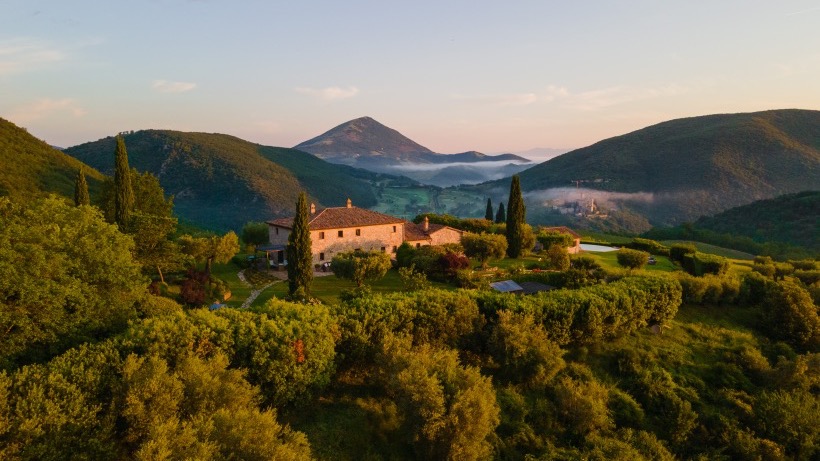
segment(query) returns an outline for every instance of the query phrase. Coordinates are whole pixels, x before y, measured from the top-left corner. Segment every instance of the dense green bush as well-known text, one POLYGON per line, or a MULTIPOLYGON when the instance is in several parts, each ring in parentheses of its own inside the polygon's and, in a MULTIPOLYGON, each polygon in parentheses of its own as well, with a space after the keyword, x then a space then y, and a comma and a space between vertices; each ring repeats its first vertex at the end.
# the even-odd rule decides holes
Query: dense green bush
POLYGON ((662 324, 673 318, 681 302, 682 290, 679 281, 666 277, 633 276, 605 285, 598 285, 575 290, 557 290, 526 297, 500 297, 492 293, 475 293, 478 303, 485 315, 493 315, 497 310, 504 309, 532 314, 537 323, 543 324, 550 339, 562 345, 571 343, 589 344, 622 336, 650 324, 662 324))
POLYGON ((536 234, 536 240, 542 244, 543 248, 548 248, 552 245, 558 245, 567 248, 574 245, 574 239, 572 235, 565 233, 554 231, 546 231, 542 230, 536 234))
POLYGON ((478 369, 460 365, 457 351, 436 348, 426 344, 411 348, 409 342, 390 337, 386 338, 383 349, 376 360, 380 370, 380 379, 386 392, 397 404, 402 416, 403 426, 402 434, 407 444, 412 446, 418 459, 487 459, 492 453, 492 443, 495 429, 499 422, 499 409, 491 380, 480 373, 478 369))
POLYGON ((346 365, 367 363, 374 357, 383 339, 389 334, 409 335, 415 344, 431 343, 441 347, 455 347, 467 341, 470 335, 482 328, 485 319, 479 314, 477 303, 469 291, 450 291, 435 289, 406 293, 395 293, 387 295, 373 295, 350 300, 337 308, 336 314, 341 327, 341 339, 338 347, 346 365))
POLYGON ((693 275, 702 276, 706 274, 721 275, 727 272, 730 265, 729 261, 725 257, 699 252, 685 254, 681 263, 682 267, 688 272, 693 275))
POLYGON ((617 253, 616 257, 617 257, 618 264, 629 269, 637 269, 641 268, 647 264, 649 257, 649 253, 642 251, 625 248, 621 248, 617 253))
POLYGON ((565 364, 562 358, 564 353, 555 343, 549 340, 543 326, 536 324, 532 315, 526 314, 519 314, 508 311, 499 311, 497 321, 493 328, 489 339, 487 348, 499 367, 496 375, 507 382, 525 383, 534 386, 545 386, 565 364))
POLYGON ((642 238, 635 238, 625 246, 629 247, 629 248, 649 253, 655 255, 670 256, 670 248, 654 240, 642 238))
POLYGON ((669 249, 669 255, 670 259, 678 263, 682 263, 685 255, 689 254, 693 254, 697 252, 697 248, 693 244, 689 243, 678 243, 672 245, 669 249))
POLYGON ((684 303, 699 304, 710 304, 714 305, 721 304, 727 305, 737 303, 740 294, 741 284, 740 280, 735 277, 727 275, 717 276, 709 274, 702 277, 696 277, 684 272, 677 272, 673 275, 680 283, 682 287, 682 298, 684 303))

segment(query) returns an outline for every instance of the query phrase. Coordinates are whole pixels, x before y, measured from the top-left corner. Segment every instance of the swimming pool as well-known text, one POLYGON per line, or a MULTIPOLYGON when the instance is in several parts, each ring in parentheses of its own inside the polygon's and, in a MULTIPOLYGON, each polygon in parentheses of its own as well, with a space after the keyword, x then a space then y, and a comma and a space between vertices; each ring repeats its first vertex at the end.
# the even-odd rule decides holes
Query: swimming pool
POLYGON ((606 252, 617 251, 620 249, 614 247, 592 244, 585 244, 581 243, 580 246, 581 250, 591 252, 606 252))

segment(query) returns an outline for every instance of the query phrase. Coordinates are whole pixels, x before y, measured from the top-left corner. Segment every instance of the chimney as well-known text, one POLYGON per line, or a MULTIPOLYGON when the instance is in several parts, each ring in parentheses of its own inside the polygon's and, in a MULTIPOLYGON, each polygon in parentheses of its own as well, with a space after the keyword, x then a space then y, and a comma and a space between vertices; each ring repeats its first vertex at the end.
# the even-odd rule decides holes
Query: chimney
POLYGON ((423 229, 425 232, 429 231, 429 219, 426 215, 424 218, 423 225, 423 229))
POLYGON ((310 206, 310 213, 315 215, 316 209, 315 203, 311 203, 310 206))
POLYGON ((346 203, 346 207, 348 208, 352 208, 352 202, 350 198, 348 198, 346 203))

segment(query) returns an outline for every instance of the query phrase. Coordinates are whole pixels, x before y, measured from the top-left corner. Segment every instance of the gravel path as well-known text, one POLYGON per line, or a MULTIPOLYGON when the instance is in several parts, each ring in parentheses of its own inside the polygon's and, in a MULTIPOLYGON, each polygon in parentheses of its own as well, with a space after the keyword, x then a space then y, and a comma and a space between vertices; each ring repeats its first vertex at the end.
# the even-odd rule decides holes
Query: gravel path
MULTIPOLYGON (((243 303, 240 308, 244 309, 249 307, 262 292, 273 284, 282 282, 282 280, 277 280, 279 281, 274 281, 267 284, 258 289, 251 291, 248 297, 243 303)), ((253 287, 247 280, 244 274, 244 270, 238 272, 237 276, 242 283, 249 287, 253 287)))

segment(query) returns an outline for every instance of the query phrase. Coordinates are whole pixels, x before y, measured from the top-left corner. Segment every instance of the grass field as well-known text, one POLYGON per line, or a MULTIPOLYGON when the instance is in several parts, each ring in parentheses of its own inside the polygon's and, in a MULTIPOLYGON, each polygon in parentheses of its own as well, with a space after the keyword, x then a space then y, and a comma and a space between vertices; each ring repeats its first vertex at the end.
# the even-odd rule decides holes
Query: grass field
POLYGON ((662 245, 670 246, 677 243, 692 243, 700 252, 718 255, 721 256, 732 259, 745 260, 754 260, 754 255, 740 251, 721 247, 705 243, 688 241, 674 240, 661 241, 662 245))

